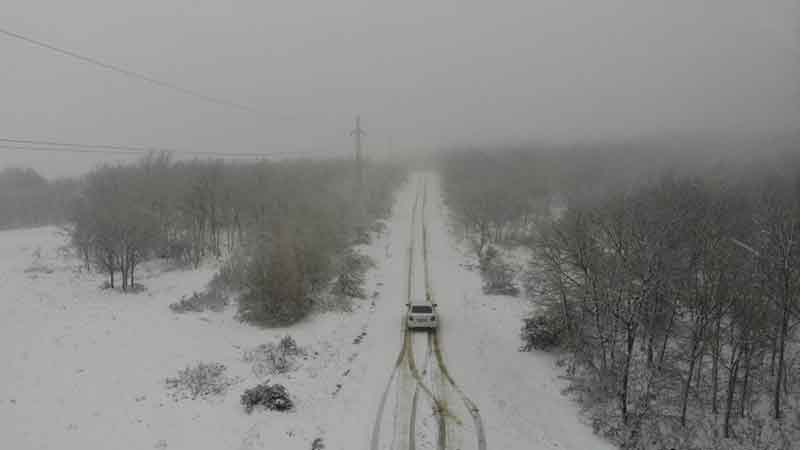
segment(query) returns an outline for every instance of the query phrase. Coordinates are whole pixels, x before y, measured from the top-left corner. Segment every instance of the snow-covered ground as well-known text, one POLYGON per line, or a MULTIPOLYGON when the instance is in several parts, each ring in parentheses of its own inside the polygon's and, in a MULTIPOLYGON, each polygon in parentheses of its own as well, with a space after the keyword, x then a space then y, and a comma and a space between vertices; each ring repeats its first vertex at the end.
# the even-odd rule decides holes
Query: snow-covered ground
MULTIPOLYGON (((215 270, 212 264, 195 271, 165 270, 157 264, 146 265, 140 278, 148 290, 137 295, 98 289, 105 277, 79 270, 80 262, 63 249, 67 239, 54 227, 0 232, 0 429, 0 447, 11 449, 244 449, 309 450, 314 439, 322 438, 326 449, 369 449, 370 435, 379 401, 401 345, 408 247, 414 186, 410 184, 400 191, 387 232, 364 250, 378 262, 368 281, 367 292, 377 292, 376 298, 357 302, 353 313, 320 313, 289 329, 260 329, 235 321, 233 306, 221 312, 174 314, 167 305, 204 287, 215 270), (293 373, 269 378, 287 386, 297 405, 291 413, 255 411, 248 416, 238 402, 242 391, 262 381, 242 359, 242 352, 259 344, 273 342, 289 332, 310 354, 293 373), (223 363, 229 375, 240 379, 224 396, 203 400, 173 400, 165 386, 165 378, 198 361, 223 363)), ((525 300, 482 295, 479 275, 458 265, 467 260, 449 234, 437 184, 429 183, 428 226, 433 290, 442 314, 441 345, 451 375, 481 410, 489 449, 564 449, 587 450, 612 448, 598 439, 580 419, 577 407, 559 393, 564 385, 551 357, 541 353, 518 353, 520 320, 530 306, 525 300)))

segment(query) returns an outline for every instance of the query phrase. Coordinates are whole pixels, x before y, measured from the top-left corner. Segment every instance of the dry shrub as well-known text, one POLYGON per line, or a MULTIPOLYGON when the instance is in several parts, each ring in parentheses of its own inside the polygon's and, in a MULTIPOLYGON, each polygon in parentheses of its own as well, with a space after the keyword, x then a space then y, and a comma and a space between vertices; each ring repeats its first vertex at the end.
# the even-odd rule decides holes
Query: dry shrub
POLYGON ((24 273, 29 274, 33 274, 34 278, 38 274, 51 274, 55 271, 52 268, 42 264, 40 262, 36 262, 24 270, 24 273))
POLYGON ((188 366, 184 369, 180 370, 177 377, 170 377, 166 379, 166 385, 168 389, 172 391, 171 396, 177 400, 190 398, 195 399, 224 394, 230 386, 239 381, 236 379, 225 376, 226 367, 222 364, 218 363, 204 363, 200 362, 193 366, 188 366))
POLYGON ((297 359, 305 355, 306 351, 297 345, 294 339, 290 336, 286 335, 277 343, 272 343, 262 344, 251 350, 244 352, 243 359, 245 362, 252 363, 252 370, 255 375, 259 377, 264 377, 268 375, 285 373, 295 369, 297 366, 297 359))
POLYGON ((266 382, 245 391, 241 397, 241 403, 244 407, 247 414, 251 413, 256 406, 261 406, 269 410, 284 411, 292 410, 294 406, 287 389, 281 384, 270 384, 266 382))
POLYGON ((364 289, 364 285, 366 273, 370 268, 374 267, 374 263, 369 256, 358 253, 351 249, 348 249, 339 260, 337 274, 338 275, 333 287, 332 292, 335 296, 340 297, 366 299, 366 293, 364 289))
POLYGON ((209 288, 221 291, 240 291, 246 288, 247 282, 248 265, 251 260, 251 256, 249 256, 245 248, 241 248, 233 252, 230 256, 221 266, 219 270, 214 276, 209 284, 209 288))
POLYGON ((209 289, 200 293, 195 292, 189 297, 184 297, 177 302, 170 304, 169 307, 174 313, 200 312, 208 310, 215 312, 221 312, 228 303, 228 299, 223 293, 216 289, 209 289))
POLYGON ((553 314, 543 314, 523 319, 524 324, 521 331, 521 337, 523 341, 522 351, 541 350, 545 351, 560 347, 563 343, 564 336, 566 329, 563 321, 553 314))
POLYGON ((305 318, 312 309, 308 280, 305 278, 304 265, 299 256, 303 253, 298 250, 300 243, 295 240, 287 224, 275 229, 272 241, 262 243, 260 247, 248 265, 246 287, 246 291, 238 300, 238 317, 244 322, 264 326, 289 326, 305 318))
POLYGON ((481 258, 480 263, 481 274, 483 279, 483 292, 488 295, 497 295, 518 296, 520 291, 515 282, 516 273, 512 266, 504 261, 497 249, 493 247, 489 247, 481 258))

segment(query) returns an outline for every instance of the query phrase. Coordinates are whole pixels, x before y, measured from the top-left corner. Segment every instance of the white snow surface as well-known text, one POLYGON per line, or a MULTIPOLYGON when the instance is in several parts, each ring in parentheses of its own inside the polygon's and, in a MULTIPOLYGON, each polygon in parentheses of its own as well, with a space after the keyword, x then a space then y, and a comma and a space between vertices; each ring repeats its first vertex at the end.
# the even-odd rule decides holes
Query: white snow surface
MULTIPOLYGON (((401 346, 406 272, 404 252, 408 245, 414 189, 410 182, 400 191, 386 232, 362 250, 378 263, 368 276, 367 293, 378 293, 373 300, 356 300, 353 313, 316 313, 300 324, 284 329, 262 329, 237 322, 234 305, 221 312, 174 314, 167 305, 204 288, 217 266, 209 262, 198 270, 167 270, 159 263, 146 264, 138 278, 147 288, 142 294, 127 294, 98 288, 105 280, 102 274, 83 271, 79 260, 66 250, 67 238, 56 227, 0 231, 0 449, 242 449, 309 450, 314 439, 322 437, 326 450, 367 449, 379 399, 401 346), (239 404, 240 394, 261 381, 242 358, 242 352, 263 343, 274 342, 288 333, 310 354, 293 373, 268 378, 286 385, 297 405, 294 411, 286 413, 257 410, 248 415, 239 404), (174 401, 164 383, 187 365, 200 361, 224 363, 229 376, 241 378, 223 397, 174 401), (354 340, 365 331, 359 344, 354 340)), ((595 450, 614 448, 594 435, 581 419, 577 406, 559 392, 565 387, 551 355, 518 352, 521 319, 533 306, 526 300, 482 295, 479 274, 460 265, 470 260, 450 235, 437 183, 429 183, 428 225, 433 289, 442 320, 440 339, 446 363, 454 378, 481 410, 489 449, 540 449, 595 450)), ((471 437, 464 437, 464 446, 473 447, 471 437)))

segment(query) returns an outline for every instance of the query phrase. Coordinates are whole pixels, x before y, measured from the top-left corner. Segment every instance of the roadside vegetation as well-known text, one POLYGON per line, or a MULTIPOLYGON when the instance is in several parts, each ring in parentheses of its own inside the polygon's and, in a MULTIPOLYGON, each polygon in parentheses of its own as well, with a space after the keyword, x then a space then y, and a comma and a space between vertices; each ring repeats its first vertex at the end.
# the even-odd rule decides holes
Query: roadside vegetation
POLYGON ((796 151, 783 152, 779 146, 762 150, 759 160, 688 147, 668 156, 629 144, 618 147, 604 146, 567 149, 523 149, 449 154, 441 164, 449 207, 482 260, 495 249, 526 248, 531 259, 520 278, 537 311, 522 323, 523 350, 549 350, 561 354, 571 393, 586 408, 596 431, 627 449, 789 449, 800 440, 800 346, 797 339, 800 314, 800 164, 796 151))
POLYGON ((229 295, 237 299, 239 317, 246 322, 268 326, 288 325, 302 319, 335 285, 337 292, 359 297, 359 283, 363 282, 362 258, 353 246, 369 240, 375 223, 389 215, 395 189, 405 175, 399 167, 371 165, 362 208, 354 202, 352 163, 344 160, 237 163, 218 161, 172 161, 167 154, 151 154, 134 164, 99 167, 84 178, 78 200, 71 206, 72 241, 87 268, 94 267, 106 273, 109 287, 130 291, 138 286, 137 269, 146 260, 163 259, 178 267, 197 267, 208 257, 221 261, 221 271, 210 284, 208 291, 180 301, 171 307, 178 312, 218 308, 229 295))

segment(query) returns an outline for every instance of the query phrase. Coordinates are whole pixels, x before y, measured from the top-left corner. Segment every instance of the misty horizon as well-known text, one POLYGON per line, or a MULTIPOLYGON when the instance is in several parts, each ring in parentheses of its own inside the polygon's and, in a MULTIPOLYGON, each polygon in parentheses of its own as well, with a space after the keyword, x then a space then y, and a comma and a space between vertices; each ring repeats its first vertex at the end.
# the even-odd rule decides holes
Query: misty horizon
MULTIPOLYGON (((791 1, 757 2, 733 1, 615 2, 507 2, 501 6, 472 2, 422 2, 376 7, 368 2, 353 1, 313 5, 295 3, 230 5, 213 2, 140 2, 115 5, 94 1, 65 5, 19 1, 7 6, 2 28, 202 93, 253 107, 257 113, 228 108, 125 77, 3 35, 0 44, 8 69, 2 72, 3 137, 221 152, 276 152, 348 155, 353 151, 349 132, 356 114, 364 118, 366 152, 377 157, 451 147, 544 141, 564 143, 698 132, 718 134, 795 130, 797 119, 798 80, 797 11, 791 1)), ((2 150, 2 167, 31 167, 50 177, 83 173, 99 163, 121 160, 115 157, 2 150)))

